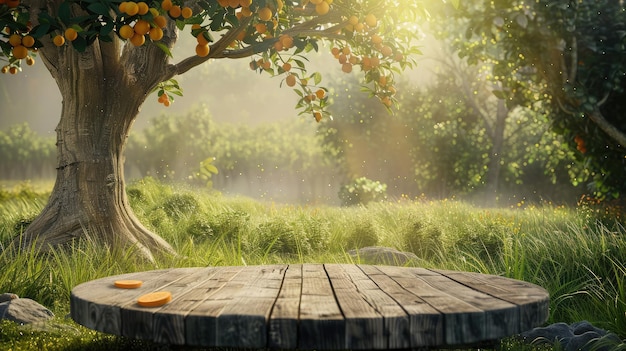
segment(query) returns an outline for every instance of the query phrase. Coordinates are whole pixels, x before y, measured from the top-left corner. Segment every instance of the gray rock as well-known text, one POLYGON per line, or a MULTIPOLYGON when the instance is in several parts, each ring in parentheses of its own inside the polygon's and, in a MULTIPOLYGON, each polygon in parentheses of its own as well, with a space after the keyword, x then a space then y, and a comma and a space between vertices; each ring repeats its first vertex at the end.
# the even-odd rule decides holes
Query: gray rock
POLYGON ((534 344, 543 344, 560 345, 559 349, 567 351, 576 351, 580 350, 585 351, 589 350, 608 351, 612 349, 617 345, 622 344, 622 342, 617 335, 596 327, 587 321, 581 321, 569 325, 565 323, 557 323, 544 327, 535 328, 521 334, 522 339, 527 343, 534 344))
POLYGON ((27 324, 46 321, 54 317, 54 314, 50 310, 33 300, 26 298, 16 298, 0 303, 0 319, 7 319, 22 324, 27 324))
POLYGON ((11 293, 2 293, 4 294, 0 294, 0 303, 1 303, 15 299, 19 298, 18 295, 11 293))
POLYGON ((348 251, 348 254, 354 259, 367 264, 375 264, 390 265, 403 266, 409 263, 418 261, 419 259, 416 255, 410 252, 405 252, 399 251, 393 248, 387 247, 371 246, 373 247, 366 247, 355 250, 348 251))

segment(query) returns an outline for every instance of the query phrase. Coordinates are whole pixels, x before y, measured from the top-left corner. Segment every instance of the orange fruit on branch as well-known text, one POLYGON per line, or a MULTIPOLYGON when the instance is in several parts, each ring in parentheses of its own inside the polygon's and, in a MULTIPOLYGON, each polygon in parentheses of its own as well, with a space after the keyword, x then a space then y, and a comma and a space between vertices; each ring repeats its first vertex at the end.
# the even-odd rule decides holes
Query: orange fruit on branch
POLYGON ((210 46, 207 44, 198 44, 195 49, 197 56, 202 57, 207 57, 210 51, 210 46))
POLYGON ((53 43, 58 47, 63 46, 65 43, 65 38, 61 35, 56 35, 53 39, 53 43))
POLYGON ((157 41, 162 39, 164 34, 162 29, 158 27, 155 27, 151 29, 149 33, 149 37, 154 41, 157 41))
POLYGON ((13 34, 9 37, 9 41, 10 45, 14 47, 22 44, 22 36, 18 34, 13 34))
POLYGON ((292 87, 296 85, 296 76, 292 74, 289 74, 285 79, 287 86, 292 87))
POLYGON ((265 8, 260 9, 258 13, 259 19, 263 21, 268 21, 272 18, 273 14, 271 10, 267 7, 263 7, 265 8))
POLYGON ((23 45, 28 48, 32 48, 35 43, 35 39, 32 36, 28 35, 27 35, 22 38, 22 45, 23 45))
POLYGON ((154 17, 154 21, 155 25, 162 29, 163 27, 164 29, 167 24, 167 20, 165 16, 159 15, 154 17))
POLYGON ((136 33, 130 38, 130 42, 135 46, 142 46, 145 42, 145 36, 141 34, 137 33, 136 33))
POLYGON ((149 6, 144 2, 139 2, 138 4, 137 2, 138 10, 137 14, 139 15, 143 15, 147 14, 149 10, 149 6))
POLYGON ((135 23, 135 24, 133 28, 135 33, 143 35, 147 34, 150 30, 150 25, 148 21, 141 19, 135 23))
POLYGON ((185 7, 181 9, 181 14, 184 19, 187 19, 193 16, 193 10, 189 7, 185 7))
POLYGON ((322 2, 316 5, 315 8, 316 13, 321 16, 327 14, 330 10, 330 6, 326 1, 322 1, 322 2))
POLYGON ((180 6, 176 5, 175 5, 170 8, 169 13, 170 16, 175 19, 179 18, 182 14, 182 10, 180 6))
POLYGON ((73 41, 77 39, 78 35, 77 31, 73 28, 70 27, 65 30, 64 35, 67 40, 73 41))
POLYGON ((130 25, 126 24, 119 28, 118 33, 122 39, 128 39, 132 38, 135 33, 133 28, 130 25))
POLYGON ((12 52, 14 58, 19 59, 23 59, 27 57, 28 55, 28 49, 22 45, 18 45, 18 46, 13 47, 12 52))

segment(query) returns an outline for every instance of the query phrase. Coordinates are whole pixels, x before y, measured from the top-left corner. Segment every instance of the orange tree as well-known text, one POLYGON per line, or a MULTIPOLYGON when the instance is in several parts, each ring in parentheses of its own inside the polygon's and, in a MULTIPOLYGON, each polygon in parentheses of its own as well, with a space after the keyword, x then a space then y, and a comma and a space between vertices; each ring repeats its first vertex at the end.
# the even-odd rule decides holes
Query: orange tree
POLYGON ((134 246, 150 259, 155 251, 173 252, 172 248, 163 239, 147 230, 136 218, 128 204, 123 173, 125 145, 129 131, 143 102, 154 91, 161 103, 168 106, 181 91, 174 78, 212 59, 233 59, 248 58, 252 69, 279 76, 282 84, 292 87, 300 97, 297 108, 319 120, 326 116, 327 97, 319 74, 306 72, 306 53, 318 50, 320 41, 325 40, 339 62, 339 69, 345 72, 360 71, 372 92, 386 105, 392 105, 394 91, 378 83, 378 77, 398 72, 409 64, 410 54, 415 53, 416 21, 425 13, 419 1, 357 0, 156 0, 145 2, 124 2, 117 0, 0 0, 0 38, 2 73, 19 74, 25 65, 35 64, 35 58, 40 58, 58 85, 63 101, 60 121, 57 127, 57 172, 55 185, 47 205, 19 239, 22 245, 34 245, 43 250, 89 235, 107 245, 118 247, 134 246), (190 33, 198 39, 195 52, 174 55, 174 47, 180 33, 190 33))

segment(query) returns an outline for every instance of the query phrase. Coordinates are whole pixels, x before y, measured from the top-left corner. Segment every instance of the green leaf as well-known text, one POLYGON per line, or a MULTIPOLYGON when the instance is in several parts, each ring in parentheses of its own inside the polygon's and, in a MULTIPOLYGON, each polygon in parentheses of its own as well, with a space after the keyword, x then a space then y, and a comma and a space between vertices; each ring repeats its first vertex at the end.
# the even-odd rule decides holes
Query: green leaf
POLYGON ((322 75, 318 72, 314 72, 311 77, 313 78, 315 86, 316 85, 318 85, 322 80, 322 75))
POLYGON ((93 3, 87 6, 87 9, 92 12, 99 15, 108 16, 110 8, 102 3, 96 2, 98 3, 93 3))
POLYGON ((70 6, 70 2, 65 1, 60 4, 58 12, 58 16, 63 23, 65 24, 69 24, 71 16, 70 6))
POLYGON ((164 53, 170 57, 174 57, 173 56, 170 50, 166 45, 159 41, 155 41, 157 42, 153 42, 153 44, 160 48, 164 53))

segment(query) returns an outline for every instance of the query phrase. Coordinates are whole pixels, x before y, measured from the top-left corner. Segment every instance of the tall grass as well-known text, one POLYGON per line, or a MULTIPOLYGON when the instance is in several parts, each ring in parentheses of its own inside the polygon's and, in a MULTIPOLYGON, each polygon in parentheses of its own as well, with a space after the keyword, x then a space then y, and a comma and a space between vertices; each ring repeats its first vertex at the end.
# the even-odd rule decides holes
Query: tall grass
MULTIPOLYGON (((547 205, 522 209, 482 209, 457 201, 409 201, 394 203, 378 203, 363 207, 307 207, 265 203, 243 198, 227 198, 215 193, 168 185, 147 178, 132 185, 128 191, 132 206, 142 222, 173 245, 179 255, 158 257, 155 263, 137 261, 131 251, 114 250, 94 242, 80 242, 70 248, 40 255, 32 250, 3 250, 0 254, 0 292, 11 292, 34 299, 50 307, 61 317, 69 310, 69 293, 76 284, 105 276, 160 267, 173 267, 308 262, 346 262, 359 261, 346 253, 350 249, 372 245, 387 246, 414 253, 420 258, 411 264, 426 267, 465 270, 506 276, 531 282, 546 288, 551 293, 550 323, 586 320, 626 338, 626 229, 618 222, 592 216, 588 210, 547 205)), ((0 242, 6 243, 11 237, 18 235, 45 203, 45 195, 23 196, 16 192, 0 199, 0 242)), ((65 346, 75 343, 85 348, 88 338, 106 341, 101 349, 115 349, 119 339, 104 339, 76 326, 78 331, 65 346)), ((5 343, 15 349, 30 349, 18 345, 0 331, 0 348, 5 343)), ((122 343, 120 347, 145 347, 122 343)), ((68 320, 60 319, 60 324, 71 324, 68 320)))

